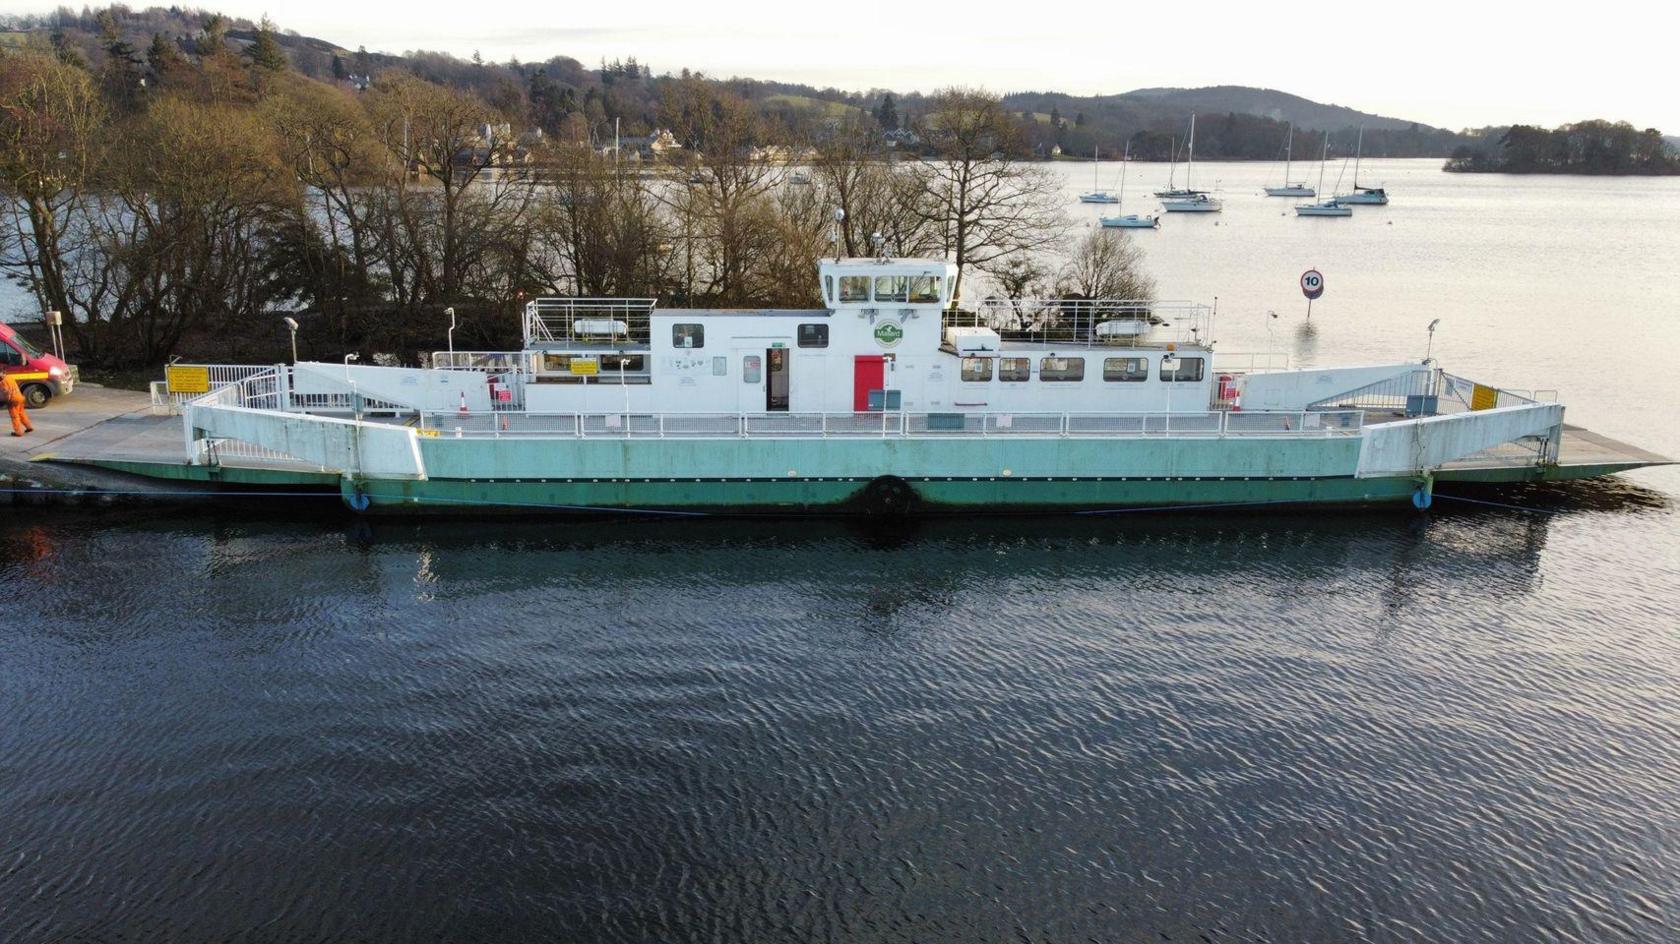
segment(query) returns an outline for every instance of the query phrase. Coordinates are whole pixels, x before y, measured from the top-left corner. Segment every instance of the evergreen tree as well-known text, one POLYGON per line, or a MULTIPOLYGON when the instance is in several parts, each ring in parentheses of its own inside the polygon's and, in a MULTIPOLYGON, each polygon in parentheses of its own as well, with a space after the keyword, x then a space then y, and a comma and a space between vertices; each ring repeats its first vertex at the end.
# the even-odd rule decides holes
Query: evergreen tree
POLYGON ((253 65, 260 70, 275 73, 286 71, 290 66, 285 53, 275 38, 274 24, 266 15, 261 21, 254 41, 247 53, 253 65))
POLYGON ((891 130, 896 129, 899 125, 899 118, 894 97, 890 92, 885 94, 875 112, 875 118, 884 129, 891 130))

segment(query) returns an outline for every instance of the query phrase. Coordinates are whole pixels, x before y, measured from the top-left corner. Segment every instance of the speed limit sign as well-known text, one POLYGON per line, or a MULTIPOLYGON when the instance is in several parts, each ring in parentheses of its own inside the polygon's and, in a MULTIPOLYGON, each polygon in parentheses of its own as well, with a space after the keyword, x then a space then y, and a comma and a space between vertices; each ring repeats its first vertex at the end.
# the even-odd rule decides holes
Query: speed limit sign
POLYGON ((1300 278, 1300 285, 1304 295, 1309 300, 1318 299, 1324 292, 1324 279, 1321 273, 1315 269, 1308 269, 1300 278))

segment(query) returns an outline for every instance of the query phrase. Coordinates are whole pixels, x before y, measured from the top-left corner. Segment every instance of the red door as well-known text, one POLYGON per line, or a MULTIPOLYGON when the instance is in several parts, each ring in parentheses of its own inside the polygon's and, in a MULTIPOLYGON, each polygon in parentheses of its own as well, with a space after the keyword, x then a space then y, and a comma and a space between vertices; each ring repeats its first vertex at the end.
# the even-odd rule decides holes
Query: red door
POLYGON ((880 355, 857 355, 854 361, 854 412, 869 411, 868 395, 871 390, 884 390, 884 357, 880 355))

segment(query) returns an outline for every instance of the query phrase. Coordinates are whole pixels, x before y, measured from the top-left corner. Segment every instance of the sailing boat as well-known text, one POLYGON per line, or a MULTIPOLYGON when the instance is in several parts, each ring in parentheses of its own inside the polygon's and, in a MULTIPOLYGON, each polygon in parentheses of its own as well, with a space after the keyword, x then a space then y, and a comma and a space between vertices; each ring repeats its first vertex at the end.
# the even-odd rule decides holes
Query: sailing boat
POLYGON ((1280 187, 1264 187, 1267 196, 1280 197, 1311 197, 1316 195, 1317 190, 1307 187, 1304 182, 1294 183, 1290 181, 1290 170, 1292 159, 1292 148, 1293 128, 1292 121, 1288 127, 1285 146, 1285 158, 1284 183, 1280 187))
POLYGON ((1081 203, 1104 204, 1113 204, 1118 203, 1118 198, 1101 189, 1098 180, 1100 147, 1094 146, 1093 161, 1093 191, 1080 195, 1079 199, 1081 203))
POLYGON ((1160 219, 1153 215, 1141 215, 1135 214, 1119 215, 1119 210, 1123 208, 1127 167, 1129 163, 1129 148, 1130 142, 1128 139, 1123 158, 1119 197, 1116 216, 1099 218, 1100 225, 1106 228, 1158 228, 1160 219))
POLYGON ((1191 177, 1193 170, 1195 114, 1191 114, 1190 129, 1187 147, 1186 187, 1182 194, 1164 198, 1162 202, 1163 209, 1168 212, 1219 212, 1222 208, 1222 203, 1205 192, 1194 190, 1191 185, 1191 177))
POLYGON ((1169 167, 1169 189, 1153 193, 1158 198, 1166 198, 1190 196, 1194 193, 1188 190, 1175 187, 1176 161, 1179 148, 1175 137, 1172 142, 1171 155, 1169 167))
MULTIPOLYGON (((1346 217, 1352 215, 1352 208, 1346 205, 1338 198, 1333 197, 1315 204, 1296 205, 1297 216, 1332 217, 1346 217)), ((1325 132, 1322 152, 1318 190, 1322 190, 1328 146, 1328 132, 1325 132)), ((1314 192, 1309 190, 1309 194, 1314 192)))
POLYGON ((1360 127, 1354 166, 1354 188, 1352 193, 1337 195, 1337 200, 1344 204, 1371 205, 1386 205, 1389 201, 1385 190, 1380 187, 1360 187, 1358 173, 1362 150, 1363 126, 1360 127))

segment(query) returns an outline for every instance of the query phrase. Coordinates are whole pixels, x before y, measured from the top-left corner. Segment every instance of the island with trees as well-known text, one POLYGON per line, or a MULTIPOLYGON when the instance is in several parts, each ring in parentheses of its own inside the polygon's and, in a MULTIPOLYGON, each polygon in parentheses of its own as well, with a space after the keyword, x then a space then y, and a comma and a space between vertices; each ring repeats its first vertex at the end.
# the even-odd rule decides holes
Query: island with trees
POLYGON ((1475 141, 1457 148, 1443 167, 1447 172, 1476 173, 1614 175, 1668 175, 1680 173, 1680 155, 1657 128, 1637 129, 1629 123, 1588 120, 1551 129, 1522 125, 1480 131, 1475 141))

